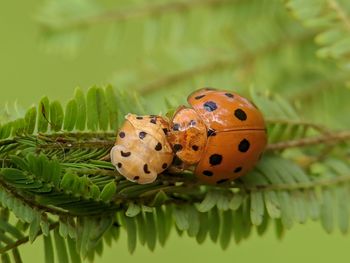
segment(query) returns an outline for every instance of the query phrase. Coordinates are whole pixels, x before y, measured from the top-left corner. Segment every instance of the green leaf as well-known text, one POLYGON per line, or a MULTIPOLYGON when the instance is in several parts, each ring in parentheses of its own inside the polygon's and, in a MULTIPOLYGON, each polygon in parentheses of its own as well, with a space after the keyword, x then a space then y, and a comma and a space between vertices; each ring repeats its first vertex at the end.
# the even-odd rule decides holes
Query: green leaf
POLYGON ((178 206, 174 208, 173 214, 176 225, 178 228, 178 229, 183 231, 188 229, 190 225, 187 213, 184 207, 180 207, 178 206))
POLYGON ((155 207, 161 206, 164 203, 169 199, 165 192, 162 190, 160 190, 160 192, 159 190, 150 204, 150 206, 155 207))
POLYGON ((232 212, 231 210, 227 210, 223 212, 222 216, 222 220, 220 232, 220 245, 224 250, 228 248, 231 239, 232 233, 232 227, 233 219, 232 212))
POLYGON ((72 131, 77 121, 78 112, 78 108, 77 103, 75 99, 71 99, 67 104, 65 110, 64 125, 63 123, 64 130, 68 131, 72 131))
POLYGON ((82 90, 78 87, 75 91, 75 101, 77 105, 76 124, 75 122, 76 129, 81 131, 85 130, 87 116, 86 118, 86 102, 84 94, 82 90))
POLYGON ((154 212, 148 213, 146 211, 145 216, 146 235, 146 241, 148 248, 152 251, 154 251, 156 245, 157 235, 155 220, 154 216, 154 212))
POLYGON ((187 231, 187 232, 190 237, 194 237, 198 234, 200 226, 199 212, 192 206, 187 206, 187 214, 189 223, 189 227, 187 231))
POLYGON ((278 200, 278 196, 275 191, 266 191, 262 194, 264 194, 264 199, 267 212, 271 218, 280 218, 281 214, 280 205, 278 200))
POLYGON ((87 93, 87 128, 92 131, 94 131, 98 130, 99 117, 98 113, 97 96, 97 87, 94 86, 90 88, 89 89, 87 93))
POLYGON ((141 212, 141 207, 138 205, 132 202, 130 203, 129 203, 127 211, 126 210, 125 215, 129 217, 133 217, 137 215, 141 212))
POLYGON ((250 196, 251 198, 250 213, 251 221, 253 225, 259 225, 262 223, 264 215, 264 207, 263 196, 261 192, 252 192, 250 196))
POLYGON ((218 210, 217 208, 213 208, 209 213, 209 224, 210 228, 209 231, 209 235, 212 241, 216 243, 218 239, 219 235, 220 226, 221 222, 218 210))
POLYGON ((40 230, 40 223, 41 219, 40 214, 36 213, 36 214, 33 219, 33 220, 30 225, 29 232, 29 240, 32 244, 33 243, 37 236, 40 230))
POLYGON ((198 211, 203 212, 207 212, 211 210, 216 204, 218 200, 219 196, 216 191, 208 191, 205 197, 202 201, 201 203, 196 206, 198 210, 198 211))
POLYGON ((47 131, 49 122, 50 112, 50 105, 49 100, 47 97, 43 97, 39 103, 38 110, 38 132, 43 132, 43 133, 47 131))
POLYGON ((167 228, 167 224, 170 224, 166 221, 168 220, 162 207, 160 206, 158 207, 156 207, 156 213, 155 211, 156 219, 156 226, 158 237, 159 242, 161 246, 164 246, 168 237, 167 228))
POLYGON ((70 256, 71 260, 72 263, 80 263, 81 261, 81 259, 78 253, 76 248, 76 244, 74 240, 71 238, 69 237, 65 240, 67 240, 67 243, 70 256))
POLYGON ((231 199, 229 205, 230 209, 233 210, 237 210, 241 205, 243 201, 243 198, 241 194, 239 193, 234 193, 234 194, 231 199))
POLYGON ((50 103, 50 121, 51 129, 57 132, 58 131, 60 131, 62 127, 64 116, 64 114, 62 106, 59 101, 54 101, 50 103))
POLYGON ((43 237, 44 244, 44 248, 45 262, 48 263, 54 263, 54 254, 52 241, 50 233, 49 235, 43 237))
POLYGON ((116 192, 116 185, 114 181, 113 181, 105 185, 105 186, 101 192, 100 197, 101 200, 105 202, 106 202, 110 201, 116 192))
POLYGON ((96 101, 98 117, 99 128, 102 130, 106 131, 108 129, 109 119, 109 113, 107 104, 104 91, 102 88, 97 88, 96 93, 96 101))
POLYGON ((69 262, 68 259, 68 254, 66 248, 65 241, 59 234, 59 230, 56 228, 54 231, 54 236, 56 251, 57 258, 59 263, 65 263, 69 262))
POLYGON ((115 94, 112 86, 107 86, 105 90, 106 100, 109 112, 109 119, 110 127, 112 130, 116 130, 118 127, 118 113, 119 111, 116 96, 115 94))
POLYGON ((349 199, 348 186, 339 186, 339 188, 336 193, 337 195, 337 208, 338 224, 340 231, 345 235, 348 231, 349 227, 349 204, 345 201, 349 199))
POLYGON ((199 216, 200 221, 199 228, 196 238, 196 241, 200 244, 202 244, 205 240, 207 236, 209 227, 209 222, 208 213, 206 212, 204 213, 200 213, 199 216))
POLYGON ((332 191, 328 189, 323 189, 322 193, 323 201, 322 199, 321 211, 321 215, 320 213, 321 219, 321 223, 324 229, 329 233, 333 232, 334 224, 333 197, 332 191))
POLYGON ((37 116, 37 111, 35 106, 34 106, 29 109, 28 110, 25 115, 26 130, 26 133, 29 134, 33 134, 35 129, 37 116))
POLYGON ((128 252, 132 254, 135 250, 137 241, 136 222, 134 218, 127 217, 122 215, 121 217, 124 222, 124 225, 126 229, 127 234, 128 252))
POLYGON ((146 228, 144 216, 142 212, 136 216, 137 232, 137 233, 139 240, 139 241, 141 245, 145 245, 146 241, 146 228))

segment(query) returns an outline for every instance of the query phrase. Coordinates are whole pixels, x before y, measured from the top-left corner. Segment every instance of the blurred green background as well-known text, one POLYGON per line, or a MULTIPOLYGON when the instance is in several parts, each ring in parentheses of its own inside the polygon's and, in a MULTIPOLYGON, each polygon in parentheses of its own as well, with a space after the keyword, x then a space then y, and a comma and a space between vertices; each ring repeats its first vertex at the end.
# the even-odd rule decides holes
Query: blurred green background
MULTIPOLYGON (((85 89, 94 84, 105 84, 111 82, 118 84, 114 79, 115 75, 122 74, 124 64, 126 69, 137 62, 143 63, 137 55, 130 52, 130 56, 124 56, 121 60, 121 53, 128 53, 127 44, 116 52, 111 52, 100 46, 104 44, 100 39, 103 29, 89 31, 89 37, 75 57, 48 53, 42 48, 39 33, 39 28, 34 18, 42 4, 40 0, 28 0, 26 1, 2 1, 0 9, 0 89, 1 93, 0 104, 17 102, 25 108, 36 102, 44 95, 64 101, 71 96, 75 87, 80 86, 85 89)), ((277 240, 272 227, 267 235, 261 238, 254 233, 250 239, 239 244, 231 244, 227 251, 222 251, 218 245, 213 244, 208 240, 202 245, 197 245, 195 241, 185 237, 180 238, 174 233, 164 249, 159 247, 153 253, 142 247, 138 247, 134 255, 129 255, 126 246, 126 240, 125 235, 110 248, 106 248, 102 257, 96 259, 96 262, 166 262, 196 261, 205 262, 219 261, 224 262, 320 262, 348 262, 349 254, 349 244, 348 237, 342 235, 338 232, 329 235, 324 232, 318 223, 309 222, 304 226, 296 226, 288 232, 283 240, 277 240)), ((22 248, 24 262, 43 262, 43 250, 42 252, 40 240, 32 245, 27 245, 22 248)), ((199 81, 186 85, 191 86, 207 82, 199 81)), ((108 5, 113 1, 101 1, 108 5)), ((171 89, 166 95, 172 97, 171 89)), ((162 95, 154 96, 158 100, 162 95)), ((209 84, 215 84, 214 80, 209 84)), ((239 76, 237 82, 240 83, 239 76)), ((158 101, 154 101, 156 105, 158 101)))

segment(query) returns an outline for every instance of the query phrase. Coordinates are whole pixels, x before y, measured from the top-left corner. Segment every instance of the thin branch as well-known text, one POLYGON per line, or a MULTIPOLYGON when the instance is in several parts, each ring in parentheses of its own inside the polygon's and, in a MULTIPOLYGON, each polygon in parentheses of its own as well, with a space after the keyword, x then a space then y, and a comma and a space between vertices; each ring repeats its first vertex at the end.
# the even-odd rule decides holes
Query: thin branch
POLYGON ((266 118, 268 119, 265 119, 266 123, 271 124, 280 124, 295 125, 299 125, 313 128, 313 129, 322 133, 329 133, 330 131, 325 127, 319 124, 314 123, 300 120, 279 119, 270 118, 266 118))
POLYGON ((51 213, 51 214, 63 216, 71 215, 71 213, 60 210, 54 208, 41 205, 35 202, 24 197, 18 193, 18 189, 15 188, 9 185, 4 181, 0 179, 0 186, 11 195, 20 200, 24 203, 28 205, 29 207, 36 208, 36 209, 51 213))
POLYGON ((136 7, 128 9, 120 10, 121 9, 114 10, 110 10, 104 11, 99 14, 79 18, 74 20, 66 21, 61 24, 55 25, 48 25, 44 24, 44 26, 54 30, 62 30, 78 28, 96 25, 106 23, 114 23, 126 21, 126 20, 142 18, 149 16, 157 16, 165 14, 185 12, 191 9, 207 6, 218 6, 218 5, 234 3, 236 1, 228 0, 191 0, 189 1, 178 1, 159 4, 148 4, 142 7, 136 7))
POLYGON ((156 91, 160 89, 164 89, 171 85, 178 84, 197 75, 214 72, 229 68, 235 65, 240 65, 244 64, 253 60, 258 56, 265 55, 287 45, 295 44, 304 42, 310 40, 314 36, 315 32, 309 32, 290 38, 284 38, 272 44, 266 46, 260 49, 255 52, 246 52, 239 56, 235 59, 232 58, 220 59, 210 62, 206 64, 200 65, 191 69, 182 71, 174 74, 167 75, 141 87, 137 89, 141 94, 148 94, 156 91))
POLYGON ((254 187, 248 187, 240 186, 235 188, 237 188, 242 189, 249 192, 254 191, 261 191, 282 190, 286 190, 290 191, 295 190, 300 190, 318 187, 326 187, 334 185, 343 183, 350 182, 350 175, 345 175, 341 176, 337 176, 329 179, 323 179, 315 181, 307 182, 307 183, 285 184, 263 185, 258 185, 254 187))
MULTIPOLYGON (((2 248, 0 248, 0 254, 3 254, 10 250, 11 250, 18 247, 23 244, 27 243, 29 240, 29 236, 27 236, 22 238, 17 240, 17 241, 2 248)), ((49 229, 50 231, 58 227, 60 223, 56 222, 49 225, 49 229)), ((42 231, 40 230, 38 233, 38 235, 42 235, 42 231)))
POLYGON ((293 140, 281 142, 273 144, 269 144, 266 149, 268 151, 283 150, 289 148, 310 146, 320 144, 333 144, 350 140, 350 131, 341 131, 343 132, 332 133, 328 133, 328 134, 316 137, 304 138, 293 140))

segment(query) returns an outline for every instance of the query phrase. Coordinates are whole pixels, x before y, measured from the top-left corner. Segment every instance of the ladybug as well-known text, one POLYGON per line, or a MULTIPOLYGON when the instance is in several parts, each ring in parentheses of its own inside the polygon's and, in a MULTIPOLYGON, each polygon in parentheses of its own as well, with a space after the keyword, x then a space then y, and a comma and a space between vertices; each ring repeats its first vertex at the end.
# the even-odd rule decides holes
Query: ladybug
POLYGON ((126 119, 118 134, 115 145, 111 150, 110 154, 112 163, 116 168, 120 174, 124 176, 128 180, 142 184, 152 183, 157 177, 157 175, 164 171, 172 162, 174 154, 166 136, 169 130, 169 122, 161 116, 152 115, 146 116, 138 116, 133 114, 129 114, 124 118, 126 119))
POLYGON ((258 161, 267 143, 267 137, 264 119, 261 113, 254 104, 247 99, 233 92, 206 88, 195 91, 187 98, 190 107, 181 106, 175 113, 171 122, 171 130, 168 135, 168 139, 177 157, 183 162, 185 167, 193 167, 194 173, 199 180, 205 183, 214 184, 219 184, 233 180, 247 173, 258 161))

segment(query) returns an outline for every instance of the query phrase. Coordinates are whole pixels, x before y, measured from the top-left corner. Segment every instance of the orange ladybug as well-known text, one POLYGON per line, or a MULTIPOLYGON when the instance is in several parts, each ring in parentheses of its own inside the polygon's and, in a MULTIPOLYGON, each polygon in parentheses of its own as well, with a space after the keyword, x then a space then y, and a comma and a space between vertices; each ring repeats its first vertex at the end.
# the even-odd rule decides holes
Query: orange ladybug
POLYGON ((122 174, 128 180, 142 184, 152 183, 157 177, 157 175, 164 171, 172 162, 174 154, 166 136, 169 129, 169 122, 162 117, 154 115, 146 116, 139 116, 132 114, 128 114, 125 118, 127 119, 119 131, 115 146, 111 150, 110 154, 112 163, 121 175, 122 174))
POLYGON ((168 135, 168 139, 177 157, 188 167, 193 166, 194 172, 198 179, 206 183, 213 184, 220 184, 234 179, 247 173, 258 161, 267 143, 267 137, 264 119, 260 111, 247 99, 235 93, 227 91, 206 88, 194 92, 189 96, 187 100, 191 107, 180 106, 172 118, 171 129, 168 135))

